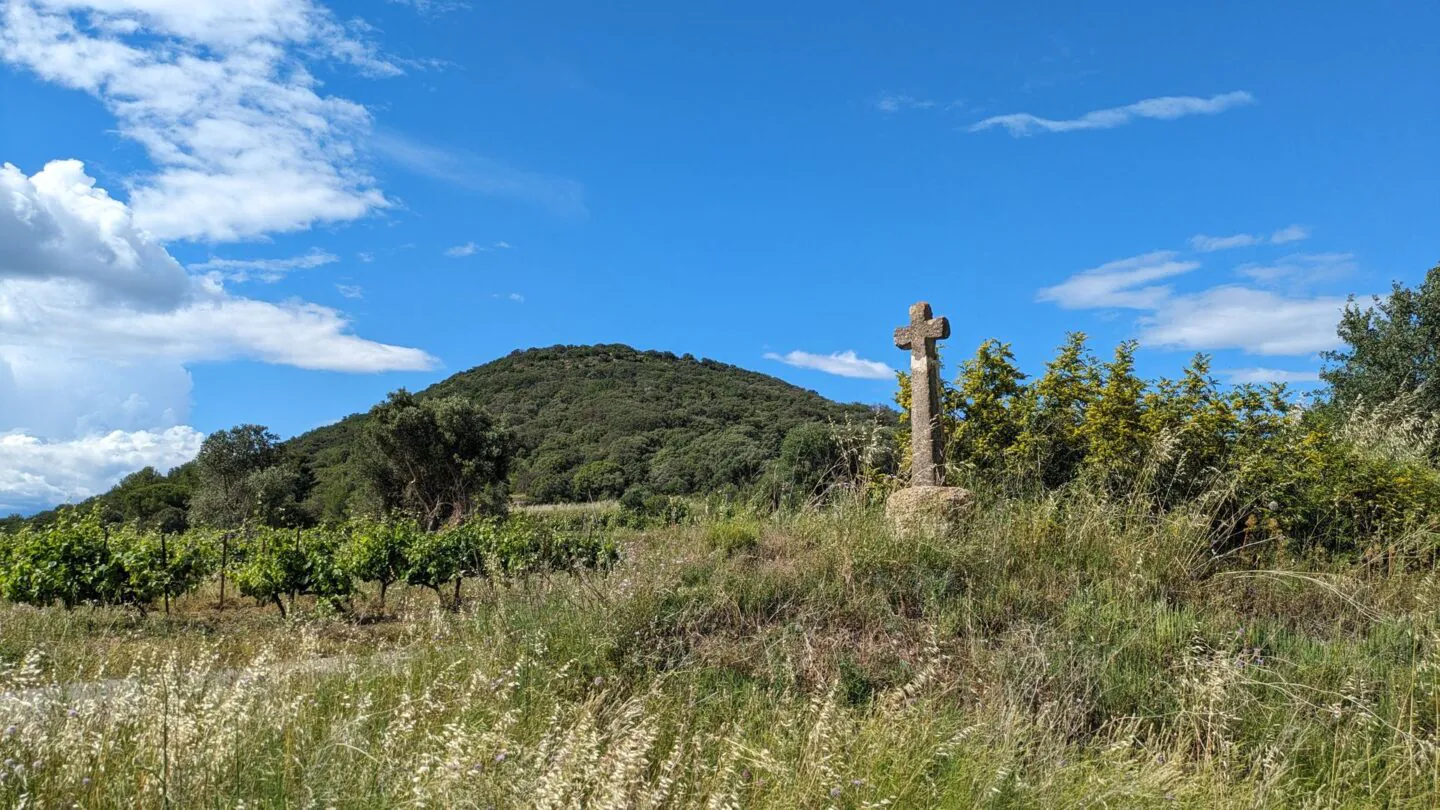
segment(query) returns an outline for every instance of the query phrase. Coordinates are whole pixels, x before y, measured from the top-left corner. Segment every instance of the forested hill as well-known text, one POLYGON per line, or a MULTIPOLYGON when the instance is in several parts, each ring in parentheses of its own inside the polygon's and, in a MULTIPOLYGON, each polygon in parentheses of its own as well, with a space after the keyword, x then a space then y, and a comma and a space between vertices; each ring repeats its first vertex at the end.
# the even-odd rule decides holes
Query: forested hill
MULTIPOLYGON (((894 413, 864 405, 842 405, 773 377, 715 361, 614 345, 561 346, 512 352, 509 356, 455 375, 419 393, 420 397, 462 396, 482 405, 512 431, 520 444, 512 480, 515 492, 540 502, 614 495, 635 484, 670 493, 711 491, 752 481, 767 461, 777 456, 784 433, 803 423, 879 418, 893 422, 894 413)), ((290 448, 309 458, 317 480, 313 500, 322 513, 336 514, 354 485, 349 460, 366 416, 358 414, 290 440, 290 448)))

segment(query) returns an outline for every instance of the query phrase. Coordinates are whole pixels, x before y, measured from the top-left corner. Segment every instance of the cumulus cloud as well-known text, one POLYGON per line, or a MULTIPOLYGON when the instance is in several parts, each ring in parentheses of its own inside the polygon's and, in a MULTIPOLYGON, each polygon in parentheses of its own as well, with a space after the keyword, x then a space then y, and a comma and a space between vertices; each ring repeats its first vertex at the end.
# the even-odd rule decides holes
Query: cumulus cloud
POLYGON ((339 257, 318 249, 313 249, 305 255, 281 259, 259 259, 243 260, 212 258, 202 263, 191 265, 189 269, 194 272, 214 272, 226 280, 241 283, 254 279, 265 283, 277 283, 290 272, 299 269, 312 269, 339 261, 339 257))
POLYGON ((819 355, 797 350, 782 355, 777 353, 765 353, 764 358, 796 367, 820 371, 838 376, 865 379, 892 379, 895 373, 893 369, 883 363, 860 358, 852 349, 827 355, 819 355))
POLYGON ((148 465, 166 471, 195 457, 205 436, 192 428, 180 426, 160 431, 116 431, 63 441, 46 441, 18 433, 0 434, 0 514, 33 512, 59 503, 78 501, 106 491, 127 474, 148 465))
POLYGON ((1201 266, 1197 260, 1182 261, 1174 251, 1158 251, 1112 262, 1076 274, 1057 285, 1042 289, 1036 297, 1068 309, 1128 309, 1140 311, 1141 341, 1149 345, 1198 350, 1237 349, 1259 355, 1306 355, 1337 346, 1336 327, 1346 302, 1345 297, 1287 294, 1235 284, 1220 285, 1196 292, 1179 293, 1171 285, 1157 285, 1150 282, 1190 273, 1201 266))
POLYGON ((1255 97, 1246 91, 1236 91, 1205 98, 1188 96, 1151 98, 1123 106, 1092 111, 1072 119, 1048 119, 1028 113, 1016 113, 989 117, 970 126, 969 132, 978 132, 998 127, 1004 128, 1017 138, 1039 132, 1061 132, 1115 128, 1129 123, 1136 119, 1172 120, 1193 115, 1213 115, 1238 107, 1255 103, 1255 97))
POLYGON ((368 133, 371 118, 365 107, 347 99, 322 94, 306 62, 321 61, 351 65, 366 75, 396 75, 402 70, 368 41, 363 23, 345 24, 313 0, 184 0, 4 0, 0 7, 0 61, 29 70, 44 80, 93 95, 118 119, 118 133, 145 148, 156 170, 133 180, 129 203, 139 226, 159 239, 236 240, 359 218, 390 204, 358 163, 357 143, 368 133))
POLYGON ((336 310, 295 300, 278 304, 231 296, 215 276, 191 276, 139 227, 126 206, 99 189, 76 160, 51 163, 30 179, 8 164, 0 170, 5 197, 0 208, 0 233, 8 236, 0 264, 0 347, 44 348, 125 362, 145 358, 167 358, 181 363, 246 358, 307 368, 346 371, 375 371, 430 368, 434 361, 422 351, 370 342, 350 333, 348 320, 336 310), (51 258, 86 254, 95 267, 79 270, 51 258))
POLYGON ((373 342, 354 334, 347 316, 337 310, 303 301, 265 302, 228 293, 218 272, 189 275, 154 238, 141 229, 128 206, 99 189, 77 161, 56 161, 29 178, 12 165, 0 166, 0 431, 8 431, 0 476, 0 500, 11 504, 86 495, 124 471, 168 457, 188 415, 191 382, 187 364, 243 358, 310 369, 358 372, 432 368, 436 361, 421 350, 373 342))
POLYGON ((1163 302, 1152 316, 1142 318, 1141 341, 1151 345, 1194 350, 1235 349, 1258 355, 1308 355, 1339 346, 1336 328, 1346 303, 1346 298, 1337 296, 1297 297, 1235 285, 1226 285, 1191 294, 1176 296, 1163 302))

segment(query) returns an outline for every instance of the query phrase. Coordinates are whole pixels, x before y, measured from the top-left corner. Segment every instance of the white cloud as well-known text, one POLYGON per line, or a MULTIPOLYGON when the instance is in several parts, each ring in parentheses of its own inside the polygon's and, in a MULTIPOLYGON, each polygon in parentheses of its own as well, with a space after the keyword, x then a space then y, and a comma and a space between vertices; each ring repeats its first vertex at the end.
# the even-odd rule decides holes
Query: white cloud
POLYGON ((461 0, 386 0, 390 3, 407 6, 424 16, 434 17, 471 8, 470 4, 461 0))
POLYGON ((1194 350, 1237 349, 1260 355, 1308 355, 1340 345, 1335 331, 1347 299, 1337 296, 1295 297, 1234 285, 1225 285, 1189 295, 1176 296, 1163 302, 1153 315, 1142 319, 1141 341, 1150 345, 1194 350))
POLYGON ((241 283, 254 279, 266 283, 274 283, 284 278, 290 271, 300 269, 312 269, 339 261, 339 257, 316 248, 303 255, 284 259, 263 259, 241 260, 215 258, 189 267, 192 272, 215 272, 226 280, 241 283))
POLYGON ((765 359, 781 362, 795 367, 816 370, 843 377, 867 379, 892 379, 895 373, 893 369, 883 363, 859 358, 853 350, 823 355, 813 354, 796 350, 785 354, 769 353, 763 355, 765 359))
POLYGON ((1178 261, 1175 251, 1156 251, 1151 253, 1112 262, 1078 273, 1058 285, 1042 289, 1038 295, 1038 300, 1052 302, 1066 309, 1118 308, 1149 309, 1156 307, 1172 294, 1168 285, 1147 285, 1151 282, 1184 274, 1198 268, 1200 263, 1192 261, 1178 261))
POLYGON ((519 303, 524 303, 526 299, 524 296, 518 293, 511 293, 508 295, 508 299, 514 302, 519 303))
POLYGON ((98 188, 78 161, 55 161, 30 178, 9 164, 0 168, 0 432, 6 432, 0 457, 0 503, 28 509, 99 491, 120 474, 148 464, 181 460, 193 451, 188 419, 191 385, 187 364, 242 358, 309 369, 361 372, 432 368, 436 361, 423 351, 366 340, 354 334, 347 316, 337 310, 301 301, 274 303, 235 296, 225 290, 217 270, 205 275, 188 275, 160 244, 139 227, 130 208, 98 188))
POLYGON ((1240 234, 1222 237, 1199 235, 1191 237, 1190 242, 1192 248, 1200 252, 1209 252, 1265 244, 1284 244, 1307 239, 1311 233, 1304 226, 1292 225, 1276 231, 1269 238, 1252 234, 1240 234))
POLYGON ((173 306, 184 297, 189 287, 188 276, 162 245, 136 227, 126 204, 111 198, 105 190, 96 188, 79 161, 55 161, 31 178, 9 163, 0 165, 0 279, 63 279, 86 283, 104 300, 123 301, 139 306, 173 306))
POLYGON ((1276 382, 1283 383, 1311 383, 1320 381, 1319 371, 1312 371, 1285 370, 1259 367, 1228 370, 1222 372, 1232 383, 1241 384, 1260 384, 1276 382))
MULTIPOLYGON (((1154 346, 1199 350, 1238 349, 1259 355, 1306 355, 1337 346, 1336 325, 1347 300, 1337 296, 1285 295, 1269 290, 1231 284, 1217 286, 1194 293, 1178 293, 1169 285, 1155 285, 1150 282, 1191 272, 1201 267, 1197 261, 1180 261, 1174 251, 1159 251, 1112 262, 1076 274, 1057 285, 1040 290, 1038 300, 1053 302, 1066 309, 1132 309, 1144 312, 1139 321, 1142 342, 1154 346)), ((1348 261, 1348 254, 1338 257, 1348 261)))
POLYGON ((138 227, 126 206, 96 187, 77 161, 58 161, 29 179, 8 164, 0 172, 6 204, 0 206, 0 233, 7 237, 0 265, 0 349, 47 349, 124 362, 163 357, 181 363, 246 358, 307 368, 348 371, 432 368, 434 360, 419 350, 374 343, 350 334, 348 320, 336 310, 295 300, 278 304, 230 296, 215 276, 188 277, 173 258, 138 227), (93 265, 80 270, 59 260, 69 256, 86 256, 93 265))
POLYGON ((373 263, 375 259, 374 254, 369 252, 360 252, 356 254, 357 259, 363 263, 373 263))
POLYGON ((368 132, 371 116, 361 104, 321 93, 306 61, 346 63, 369 75, 395 75, 401 70, 366 40, 364 23, 345 24, 311 0, 0 0, 0 60, 29 70, 45 80, 95 96, 117 117, 119 134, 142 145, 157 168, 132 182, 130 205, 139 226, 159 239, 233 240, 304 229, 318 223, 353 220, 390 204, 359 165, 357 144, 368 132))
POLYGON ((1270 240, 1273 244, 1283 244, 1306 239, 1310 237, 1310 232, 1308 228, 1300 225, 1292 225, 1282 229, 1278 230, 1271 235, 1270 240))
POLYGON ((922 99, 902 94, 891 94, 887 93, 880 96, 875 103, 875 108, 884 113, 895 113, 902 109, 954 109, 964 106, 962 101, 940 101, 928 99, 922 99))
POLYGON ((989 117, 968 127, 970 132, 977 132, 997 127, 1003 127, 1016 137, 1030 135, 1037 131, 1054 132, 1116 128, 1139 118, 1172 120, 1191 115, 1216 114, 1237 107, 1255 103, 1255 98, 1249 92, 1237 91, 1205 98, 1185 96, 1152 98, 1119 107, 1091 111, 1077 118, 1059 120, 1043 118, 1029 113, 1018 113, 989 117))
POLYGON ((564 216, 587 216, 582 185, 570 179, 515 169, 492 159, 460 150, 449 150, 423 144, 395 133, 382 132, 375 135, 369 143, 380 155, 413 172, 460 188, 492 196, 505 197, 540 206, 564 216))
POLYGON ((182 426, 160 431, 116 431, 63 441, 47 441, 16 433, 0 434, 0 514, 35 511, 58 503, 79 501, 108 490, 126 474, 147 466, 166 471, 195 457, 204 438, 200 432, 182 426))
POLYGON ((341 296, 352 299, 358 299, 363 298, 363 288, 357 285, 336 284, 336 290, 341 296))
POLYGON ((1321 254, 1293 254, 1267 264, 1245 264, 1236 269, 1238 273, 1262 283, 1272 284, 1284 281, 1295 283, 1307 283, 1337 279, 1353 273, 1357 267, 1353 253, 1325 253, 1321 254))
POLYGON ((479 246, 474 240, 464 244, 451 247, 445 251, 445 255, 454 258, 468 257, 480 252, 491 252, 495 250, 506 250, 513 249, 512 245, 503 241, 496 242, 489 246, 479 246))
POLYGON ((1234 236, 1218 237, 1203 235, 1198 235, 1191 237, 1190 242, 1192 249, 1201 252, 1211 252, 1255 245, 1262 241, 1259 237, 1249 234, 1239 234, 1234 236))

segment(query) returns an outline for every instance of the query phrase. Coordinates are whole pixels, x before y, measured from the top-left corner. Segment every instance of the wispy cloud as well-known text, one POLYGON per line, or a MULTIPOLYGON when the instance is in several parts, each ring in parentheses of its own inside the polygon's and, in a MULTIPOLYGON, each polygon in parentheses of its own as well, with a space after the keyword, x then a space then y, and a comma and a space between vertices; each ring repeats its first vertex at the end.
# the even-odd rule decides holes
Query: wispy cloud
POLYGON ((436 17, 458 11, 471 9, 470 3, 459 0, 386 0, 392 4, 408 6, 423 16, 436 17))
POLYGON ((358 299, 363 298, 363 288, 357 285, 337 284, 335 286, 338 293, 345 298, 354 299, 358 299))
POLYGON ((1352 253, 1323 253, 1319 254, 1293 254, 1267 264, 1245 264, 1237 268, 1237 273, 1264 284, 1275 284, 1280 282, 1307 283, 1335 280, 1354 273, 1358 266, 1352 253))
POLYGON ((1209 252, 1267 244, 1285 244, 1307 239, 1310 235, 1309 229, 1300 225, 1292 225, 1276 231, 1268 237, 1247 233, 1228 236, 1212 236, 1200 234, 1191 237, 1190 242, 1192 248, 1200 252, 1209 252))
POLYGON ((998 127, 1004 128, 1017 137, 1030 135, 1036 132, 1061 132, 1115 128, 1129 123, 1136 119, 1172 120, 1193 115, 1208 115, 1255 103, 1255 97, 1246 91, 1236 91, 1206 98, 1186 96, 1161 97, 1148 99, 1124 106, 1092 111, 1072 119, 1048 119, 1028 113, 1015 113, 987 118, 970 126, 969 132, 978 132, 998 127))
POLYGON ((571 179, 516 169, 492 159, 462 150, 442 148, 422 143, 393 132, 381 132, 372 137, 370 144, 379 155, 415 173, 461 188, 483 194, 514 199, 547 208, 559 215, 583 217, 589 215, 583 200, 584 190, 581 184, 571 179))
POLYGON ((1221 371, 1232 383, 1241 384, 1249 383, 1258 384, 1277 382, 1282 383, 1309 383, 1318 382, 1320 378, 1318 371, 1301 371, 1257 367, 1227 370, 1221 371))
POLYGON ((885 93, 875 100, 875 109, 890 115, 904 109, 917 109, 924 110, 937 109, 944 110, 955 109, 963 107, 964 103, 958 100, 946 101, 918 98, 909 95, 885 93))
POLYGON ((258 259, 242 260, 215 258, 189 267, 192 272, 217 272, 225 279, 238 283, 255 280, 265 283, 274 283, 282 279, 291 271, 315 268, 339 261, 337 256, 318 249, 313 249, 305 255, 282 259, 258 259))
POLYGON ((1310 236, 1310 232, 1308 228, 1300 225, 1291 225, 1291 226, 1278 230, 1271 235, 1270 240, 1273 244, 1283 244, 1306 239, 1310 236))
POLYGON ((859 358, 853 350, 838 352, 827 355, 819 355, 797 350, 783 355, 771 352, 763 355, 765 359, 781 362, 794 367, 821 371, 826 373, 844 377, 866 379, 891 379, 896 372, 884 363, 859 358))
POLYGON ((481 252, 491 252, 495 250, 503 250, 512 249, 512 245, 503 241, 497 242, 489 246, 479 246, 474 240, 464 244, 451 247, 445 251, 445 255, 454 258, 461 258, 471 256, 481 252))
POLYGON ((1110 262, 1074 275, 1057 285, 1042 289, 1037 300, 1055 303, 1065 309, 1121 308, 1137 309, 1152 309, 1172 295, 1172 288, 1166 285, 1154 285, 1149 283, 1191 272, 1200 267, 1199 261, 1179 261, 1176 251, 1156 251, 1142 255, 1110 262))

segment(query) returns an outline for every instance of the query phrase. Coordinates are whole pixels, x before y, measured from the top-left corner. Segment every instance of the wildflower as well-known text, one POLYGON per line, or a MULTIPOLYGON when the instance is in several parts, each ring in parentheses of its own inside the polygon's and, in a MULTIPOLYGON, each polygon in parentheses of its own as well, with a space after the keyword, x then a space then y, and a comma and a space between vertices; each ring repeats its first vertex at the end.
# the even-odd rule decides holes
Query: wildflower
POLYGON ((604 678, 600 676, 597 676, 593 679, 592 684, 593 686, 597 687, 601 686, 604 682, 604 678))
POLYGON ((839 787, 835 787, 830 790, 829 795, 832 798, 839 798, 842 794, 842 789, 839 787))
POLYGON ((494 761, 498 764, 505 762, 507 757, 506 752, 502 751, 495 755, 494 761))
POLYGON ((5 736, 11 736, 18 732, 17 726, 11 725, 6 728, 4 732, 5 736))
POLYGON ((77 717, 79 713, 76 709, 70 708, 67 713, 68 717, 73 718, 77 717))

